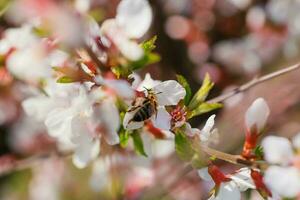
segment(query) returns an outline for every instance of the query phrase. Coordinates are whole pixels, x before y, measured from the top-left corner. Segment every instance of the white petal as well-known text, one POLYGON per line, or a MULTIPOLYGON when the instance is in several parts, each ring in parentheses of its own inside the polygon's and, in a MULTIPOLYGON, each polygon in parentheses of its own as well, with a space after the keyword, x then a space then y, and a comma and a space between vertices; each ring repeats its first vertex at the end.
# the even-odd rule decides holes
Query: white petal
POLYGON ((97 157, 99 155, 100 149, 100 143, 99 139, 92 140, 89 136, 88 138, 87 135, 81 135, 79 139, 80 143, 76 144, 78 145, 73 156, 73 162, 75 166, 79 168, 83 168, 87 166, 87 164, 97 157))
POLYGON ((250 129, 254 126, 256 125, 257 130, 260 132, 264 127, 267 121, 267 119, 270 113, 270 110, 266 102, 263 98, 259 98, 255 100, 248 109, 245 115, 245 120, 247 128, 250 129))
POLYGON ((185 124, 185 132, 188 136, 192 137, 198 134, 199 136, 201 133, 201 131, 200 130, 196 128, 192 128, 190 124, 187 122, 185 124))
POLYGON ((294 137, 292 141, 293 145, 296 149, 300 150, 300 133, 299 133, 295 136, 294 137))
POLYGON ((33 34, 32 27, 31 25, 26 24, 19 28, 11 28, 6 30, 4 34, 4 38, 7 42, 9 45, 9 49, 12 47, 14 47, 18 49, 22 49, 32 45, 33 44, 35 44, 38 40, 38 38, 33 34))
POLYGON ((144 54, 144 52, 142 48, 136 42, 128 40, 127 38, 122 38, 120 41, 119 39, 117 45, 120 51, 124 56, 130 60, 135 61, 141 59, 144 54))
POLYGON ((208 172, 208 167, 203 167, 205 168, 202 168, 197 171, 200 178, 206 181, 208 181, 212 182, 213 180, 209 173, 208 172))
POLYGON ((131 130, 138 129, 142 127, 143 127, 144 123, 145 122, 135 122, 131 121, 129 124, 129 121, 135 116, 133 115, 137 112, 135 111, 133 112, 126 112, 126 113, 123 120, 123 127, 126 129, 131 130))
POLYGON ((248 168, 241 168, 239 171, 230 176, 230 177, 232 180, 236 185, 239 189, 241 191, 245 191, 250 188, 253 189, 255 189, 256 188, 252 179, 251 174, 251 170, 248 168))
POLYGON ((53 101, 49 98, 45 96, 39 96, 37 97, 29 98, 25 100, 22 102, 22 106, 26 113, 28 115, 35 118, 36 120, 41 121, 45 120, 47 115, 49 114, 49 113, 54 107, 55 106, 53 101))
POLYGON ((150 74, 148 72, 145 76, 144 80, 141 82, 137 88, 138 91, 145 91, 145 87, 147 89, 151 89, 155 87, 157 85, 161 83, 161 81, 154 80, 152 79, 150 74))
POLYGON ((86 13, 90 8, 91 4, 91 0, 75 0, 75 8, 81 13, 86 13))
POLYGON ((72 130, 72 142, 76 145, 75 150, 75 152, 73 156, 73 162, 78 168, 82 168, 86 166, 90 161, 96 158, 99 153, 100 149, 100 140, 97 138, 92 137, 92 136, 85 120, 86 119, 79 116, 77 116, 73 118, 71 126, 72 130))
POLYGON ((239 200, 241 199, 241 195, 239 190, 235 185, 234 183, 230 182, 226 183, 222 183, 220 187, 219 191, 216 197, 215 197, 211 199, 220 200, 239 200))
POLYGON ((272 166, 267 169, 265 173, 264 180, 267 186, 273 191, 284 197, 291 198, 295 197, 299 194, 300 190, 300 170, 294 167, 286 167, 272 166))
POLYGON ((105 81, 104 79, 104 84, 108 87, 112 88, 119 96, 124 98, 127 99, 131 99, 135 97, 135 93, 134 91, 128 82, 124 80, 110 80, 106 79, 105 81))
POLYGON ((262 146, 264 150, 264 156, 266 160, 267 161, 273 164, 288 164, 291 160, 293 157, 293 148, 292 150, 291 144, 289 140, 283 137, 272 136, 268 136, 264 138, 262 142, 262 146))
POLYGON ((117 14, 116 18, 118 25, 122 27, 122 28, 130 38, 139 38, 143 36, 148 30, 151 24, 152 18, 152 11, 150 6, 147 0, 122 0, 118 6, 117 10, 117 14))
POLYGON ((109 184, 110 180, 109 173, 110 175, 109 168, 110 170, 110 165, 109 160, 105 158, 101 158, 101 159, 96 160, 93 165, 92 174, 89 182, 92 189, 97 192, 101 191, 105 186, 109 184))
POLYGON ((67 60, 68 58, 68 54, 66 52, 59 50, 55 50, 53 51, 48 55, 47 59, 48 61, 50 66, 53 67, 63 66, 67 60))
POLYGON ((10 72, 15 76, 20 79, 28 81, 37 81, 42 78, 47 78, 51 76, 51 68, 48 61, 47 60, 44 53, 44 49, 39 46, 35 46, 33 47, 27 48, 23 50, 18 50, 14 52, 8 57, 7 62, 7 67, 10 72))
POLYGON ((209 141, 213 134, 217 134, 217 131, 212 131, 212 129, 214 125, 215 121, 214 120, 216 115, 211 115, 213 116, 210 116, 206 122, 206 123, 202 130, 201 131, 200 137, 202 142, 206 142, 209 141))
MULTIPOLYGON (((133 79, 132 84, 132 88, 137 89, 138 87, 141 83, 141 77, 136 73, 134 72, 127 77, 130 78, 132 81, 133 79)), ((0 48, 1 50, 1 46, 0 44, 0 48)))
POLYGON ((103 136, 108 144, 113 145, 118 144, 119 142, 119 137, 117 133, 118 130, 120 125, 120 121, 119 112, 114 102, 108 99, 106 100, 105 100, 100 104, 99 111, 97 112, 103 126, 105 126, 106 131, 103 136))
POLYGON ((185 89, 176 81, 174 80, 168 80, 170 81, 165 81, 155 86, 153 89, 157 94, 157 100, 158 104, 162 106, 171 105, 177 105, 178 102, 185 97, 186 93, 185 89))
POLYGON ((120 28, 114 19, 109 19, 104 21, 101 27, 101 32, 111 40, 120 51, 127 59, 135 61, 135 60, 139 60, 144 54, 144 52, 140 45, 139 45, 134 41, 130 40, 126 34, 120 28))
POLYGON ((164 130, 169 130, 171 125, 170 122, 171 124, 171 115, 166 111, 164 107, 159 107, 157 110, 157 116, 153 116, 152 119, 153 125, 158 128, 164 130))
POLYGON ((174 146, 175 144, 173 140, 164 140, 156 139, 152 144, 152 152, 154 157, 159 158, 164 158, 170 155, 174 152, 175 146, 174 146))
POLYGON ((59 108, 50 112, 45 121, 45 124, 47 128, 49 135, 56 138, 60 141, 70 141, 72 133, 72 124, 73 116, 72 112, 68 109, 65 109, 59 108))

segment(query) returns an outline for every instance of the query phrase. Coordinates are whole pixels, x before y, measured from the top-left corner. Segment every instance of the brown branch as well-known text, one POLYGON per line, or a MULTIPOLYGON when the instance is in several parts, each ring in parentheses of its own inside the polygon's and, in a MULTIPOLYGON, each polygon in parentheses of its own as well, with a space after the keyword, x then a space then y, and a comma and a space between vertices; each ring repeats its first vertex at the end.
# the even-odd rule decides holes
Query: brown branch
POLYGON ((280 76, 296 70, 300 68, 300 63, 293 65, 282 69, 269 74, 263 76, 258 78, 254 78, 254 79, 236 88, 231 91, 219 96, 212 99, 208 101, 208 103, 212 103, 221 102, 239 93, 245 92, 247 90, 259 84, 267 81, 280 76))
POLYGON ((253 167, 263 169, 267 168, 268 164, 266 162, 262 161, 253 161, 247 160, 241 156, 239 155, 234 155, 222 152, 211 148, 205 145, 201 145, 201 150, 203 151, 207 154, 218 159, 234 164, 241 165, 249 167, 253 167))

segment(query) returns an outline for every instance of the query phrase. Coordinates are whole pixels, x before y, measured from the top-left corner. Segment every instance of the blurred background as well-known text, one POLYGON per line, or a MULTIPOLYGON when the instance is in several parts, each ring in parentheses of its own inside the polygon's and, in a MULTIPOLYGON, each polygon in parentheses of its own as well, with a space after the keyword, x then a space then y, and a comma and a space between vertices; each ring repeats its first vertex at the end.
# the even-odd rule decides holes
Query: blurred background
MULTIPOLYGON (((258 76, 272 72, 299 62, 300 50, 300 0, 149 0, 154 12, 154 17, 151 29, 144 39, 157 35, 156 50, 161 56, 161 61, 140 71, 141 76, 149 72, 153 78, 164 80, 169 79, 175 79, 175 74, 180 74, 186 77, 191 86, 193 93, 199 88, 205 73, 209 73, 216 84, 209 98, 212 98, 232 89, 258 76)), ((50 156, 31 168, 0 176, 0 200, 29 199, 38 200, 73 199, 142 199, 141 193, 149 199, 167 199, 186 200, 207 199, 206 194, 211 185, 201 182, 195 171, 183 177, 179 181, 175 180, 184 167, 182 162, 168 148, 165 153, 161 148, 157 155, 148 158, 134 157, 127 158, 122 152, 117 154, 112 158, 103 158, 86 169, 80 170, 74 167, 68 158, 62 160, 56 156, 50 156), (150 196, 156 192, 160 194, 155 198, 150 196), (108 167, 110 176, 107 176, 108 167), (129 171, 129 166, 133 166, 129 171)), ((231 153, 239 153, 243 144, 245 130, 244 125, 244 114, 249 105, 258 97, 264 97, 271 108, 271 113, 268 123, 266 134, 281 135, 290 138, 300 131, 300 86, 299 81, 300 71, 296 71, 259 85, 242 94, 238 94, 224 102, 224 108, 217 111, 217 127, 220 133, 220 141, 215 148, 231 153)), ((48 152, 54 149, 55 142, 45 134, 44 127, 23 117, 23 112, 20 106, 20 101, 27 95, 21 84, 11 84, 11 79, 4 69, 0 67, 0 171, 11 164, 15 158, 24 158, 37 153, 48 152)), ((89 13, 101 24, 103 20, 115 16, 118 0, 65 0, 66 3, 82 8, 90 1, 89 13)), ((3 10, 0 22, 0 33, 6 29, 15 26, 8 20, 3 10)), ((202 127, 204 122, 212 113, 196 118, 192 123, 194 127, 202 127)), ((232 171, 232 166, 219 162, 225 171, 232 171)), ((10 1, 1 0, 0 5, 4 8, 10 1)), ((261 199, 257 195, 253 194, 251 199, 261 199)), ((166 146, 171 144, 162 144, 166 146)))

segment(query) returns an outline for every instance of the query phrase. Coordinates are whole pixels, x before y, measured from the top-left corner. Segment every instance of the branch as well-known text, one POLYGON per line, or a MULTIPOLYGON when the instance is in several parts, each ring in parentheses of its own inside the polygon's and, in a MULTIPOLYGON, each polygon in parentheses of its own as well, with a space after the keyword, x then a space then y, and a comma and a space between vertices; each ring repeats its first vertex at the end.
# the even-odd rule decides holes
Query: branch
POLYGON ((203 151, 207 154, 218 159, 234 164, 241 165, 249 167, 253 167, 261 169, 265 169, 269 166, 268 165, 266 162, 262 161, 253 161, 247 160, 241 156, 239 155, 234 155, 222 152, 211 148, 205 145, 201 145, 201 150, 203 151))
POLYGON ((221 102, 239 93, 245 92, 247 90, 259 84, 267 81, 280 76, 296 70, 300 68, 300 63, 293 65, 280 70, 274 72, 263 76, 259 78, 255 78, 252 80, 236 88, 229 92, 214 98, 208 101, 208 103, 214 103, 221 102))

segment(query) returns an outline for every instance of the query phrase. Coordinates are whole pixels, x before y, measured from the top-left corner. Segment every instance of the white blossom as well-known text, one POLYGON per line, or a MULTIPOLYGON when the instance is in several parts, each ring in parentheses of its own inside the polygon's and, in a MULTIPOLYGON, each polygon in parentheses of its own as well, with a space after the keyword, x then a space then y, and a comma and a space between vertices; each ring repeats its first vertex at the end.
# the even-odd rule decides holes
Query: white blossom
MULTIPOLYGON (((255 189, 255 186, 253 181, 251 177, 251 172, 249 168, 241 168, 241 169, 234 173, 227 176, 232 180, 226 182, 222 182, 219 187, 215 192, 209 199, 212 200, 240 200, 241 198, 241 192, 243 192, 250 188, 251 189, 255 189)), ((203 169, 198 170, 198 175, 204 180, 209 181, 213 181, 207 171, 209 169, 205 168, 201 168, 203 169)))
POLYGON ((248 109, 245 115, 245 120, 247 128, 250 130, 253 128, 256 128, 258 132, 262 131, 263 127, 264 128, 267 121, 267 119, 270 113, 270 110, 266 102, 263 98, 259 98, 255 100, 248 109))
POLYGON ((266 136, 262 142, 262 146, 264 150, 264 156, 267 162, 274 164, 279 164, 286 165, 290 163, 293 157, 293 150, 290 141, 287 139, 282 137, 272 136, 266 136))
POLYGON ((98 156, 100 149, 100 139, 103 137, 107 143, 113 145, 119 143, 119 138, 117 133, 120 123, 119 112, 114 103, 114 99, 105 97, 105 95, 97 94, 97 92, 101 92, 101 88, 95 89, 98 91, 88 91, 89 89, 84 86, 77 84, 69 84, 65 87, 60 84, 54 83, 52 86, 46 87, 46 92, 49 91, 48 96, 41 95, 37 97, 33 97, 24 101, 23 105, 28 114, 35 116, 40 120, 43 120, 48 130, 49 135, 57 139, 61 143, 67 145, 71 145, 75 151, 73 158, 73 161, 76 166, 81 168, 86 166, 89 162, 98 156))
POLYGON ((196 128, 192 128, 190 124, 189 123, 185 123, 185 133, 189 136, 193 137, 193 136, 197 135, 199 136, 202 143, 217 142, 218 140, 218 132, 217 128, 213 128, 215 123, 215 121, 214 120, 216 115, 211 115, 206 122, 203 128, 200 130, 196 128))
MULTIPOLYGON (((262 145, 264 149, 264 156, 267 162, 273 165, 269 166, 265 173, 264 179, 266 183, 266 185, 270 188, 272 192, 286 198, 293 198, 299 195, 300 191, 300 171, 298 167, 296 162, 293 161, 297 160, 299 155, 295 154, 292 144, 289 140, 283 137, 273 136, 268 136, 262 141, 262 145)), ((293 141, 296 141, 298 136, 296 136, 293 141)), ((298 142, 294 142, 294 144, 298 142)), ((297 146, 294 147, 297 148, 297 146)))
MULTIPOLYGON (((157 114, 150 118, 154 126, 161 129, 166 130, 170 129, 171 116, 166 110, 164 106, 171 105, 176 105, 180 100, 184 98, 186 93, 184 88, 177 82, 173 80, 166 81, 158 83, 152 80, 148 74, 145 80, 139 85, 138 89, 144 88, 144 92, 147 97, 148 93, 147 90, 151 90, 154 94, 158 105, 157 108, 157 114), (152 85, 154 87, 148 87, 152 85)), ((144 125, 144 121, 140 122, 131 121, 135 114, 140 109, 136 109, 130 112, 126 112, 123 122, 123 126, 127 129, 136 129, 140 128, 144 125)))
POLYGON ((266 183, 271 190, 283 197, 291 198, 295 197, 299 194, 300 190, 300 171, 298 168, 291 166, 292 167, 271 166, 270 166, 265 173, 264 178, 265 183, 266 183))
POLYGON ((152 18, 152 11, 148 1, 146 0, 122 0, 118 6, 117 11, 116 20, 118 24, 126 33, 130 38, 139 38, 143 36, 148 30, 151 24, 152 18))

